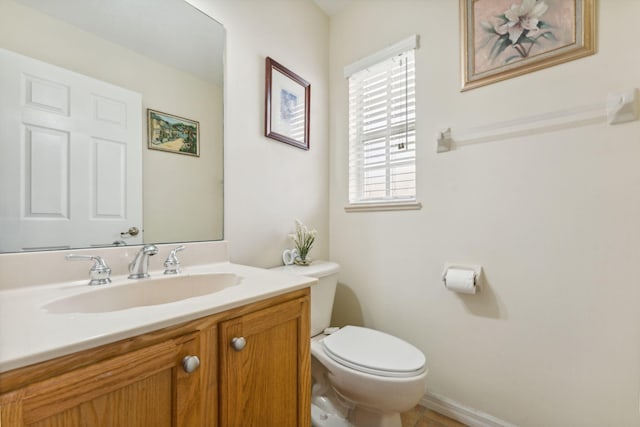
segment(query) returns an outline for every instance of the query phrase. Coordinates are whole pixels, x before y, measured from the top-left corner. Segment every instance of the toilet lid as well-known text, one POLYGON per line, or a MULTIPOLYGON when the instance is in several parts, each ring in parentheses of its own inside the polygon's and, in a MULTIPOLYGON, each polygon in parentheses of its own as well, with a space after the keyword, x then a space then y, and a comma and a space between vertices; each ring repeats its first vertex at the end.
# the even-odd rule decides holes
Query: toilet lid
POLYGON ((343 365, 359 371, 375 375, 393 377, 409 377, 418 375, 424 372, 426 360, 423 353, 412 345, 394 336, 375 330, 353 326, 347 326, 323 339, 322 343, 326 354, 335 361, 343 365))

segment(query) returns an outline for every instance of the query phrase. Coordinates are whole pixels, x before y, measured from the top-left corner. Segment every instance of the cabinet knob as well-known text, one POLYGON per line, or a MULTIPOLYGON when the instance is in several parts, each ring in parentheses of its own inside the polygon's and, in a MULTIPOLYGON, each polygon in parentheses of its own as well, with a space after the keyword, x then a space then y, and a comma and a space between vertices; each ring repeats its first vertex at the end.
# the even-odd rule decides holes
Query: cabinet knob
POLYGON ((197 370, 200 365, 200 361, 198 357, 196 356, 187 356, 182 359, 182 364, 184 371, 188 373, 192 373, 197 370))
POLYGON ((231 341, 231 345, 236 351, 240 351, 244 349, 246 345, 246 339, 243 337, 233 337, 231 341))

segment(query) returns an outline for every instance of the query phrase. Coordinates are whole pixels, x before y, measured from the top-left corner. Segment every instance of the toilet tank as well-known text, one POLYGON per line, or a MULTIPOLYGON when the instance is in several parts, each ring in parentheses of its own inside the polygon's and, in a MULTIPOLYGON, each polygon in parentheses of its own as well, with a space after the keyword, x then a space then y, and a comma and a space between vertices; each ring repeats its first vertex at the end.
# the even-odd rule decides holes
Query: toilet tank
POLYGON ((323 332, 330 324, 337 282, 337 275, 340 270, 340 265, 334 262, 318 260, 314 260, 311 265, 305 266, 292 265, 277 267, 274 269, 292 274, 300 275, 317 278, 319 283, 311 286, 311 336, 317 335, 323 332))

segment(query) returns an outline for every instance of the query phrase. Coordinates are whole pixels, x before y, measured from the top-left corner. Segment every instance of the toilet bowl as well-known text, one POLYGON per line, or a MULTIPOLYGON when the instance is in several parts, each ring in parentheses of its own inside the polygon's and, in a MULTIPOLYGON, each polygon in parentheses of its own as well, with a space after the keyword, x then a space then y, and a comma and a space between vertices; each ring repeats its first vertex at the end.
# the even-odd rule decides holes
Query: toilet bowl
MULTIPOLYGON (((315 379, 324 374, 342 405, 350 406, 347 418, 356 426, 379 427, 400 427, 400 413, 411 409, 416 405, 425 392, 427 372, 424 355, 418 349, 395 337, 372 329, 350 326, 346 326, 333 334, 326 336, 313 337, 311 345, 311 355, 320 364, 312 364, 312 377, 315 379)), ((318 397, 312 395, 312 402, 318 397)))
POLYGON ((315 261, 309 266, 284 266, 277 269, 290 273, 318 278, 319 284, 311 286, 311 306, 312 404, 312 423, 314 427, 401 427, 400 413, 413 408, 425 394, 427 370, 424 354, 414 346, 394 336, 372 329, 354 326, 346 326, 340 329, 328 328, 337 284, 338 264, 326 261, 315 261))

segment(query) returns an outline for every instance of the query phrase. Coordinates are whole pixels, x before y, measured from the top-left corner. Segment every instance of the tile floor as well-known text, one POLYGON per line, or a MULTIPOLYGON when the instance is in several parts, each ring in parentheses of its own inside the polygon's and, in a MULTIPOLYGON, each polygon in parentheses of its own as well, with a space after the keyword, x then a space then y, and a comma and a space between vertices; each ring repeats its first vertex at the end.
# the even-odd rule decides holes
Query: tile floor
POLYGON ((411 411, 401 414, 402 422, 402 427, 466 427, 466 425, 423 407, 418 405, 411 411))

